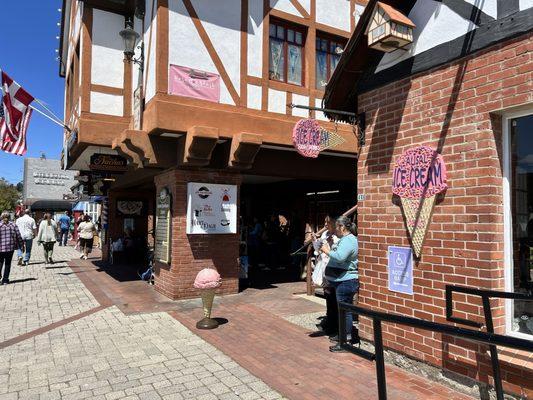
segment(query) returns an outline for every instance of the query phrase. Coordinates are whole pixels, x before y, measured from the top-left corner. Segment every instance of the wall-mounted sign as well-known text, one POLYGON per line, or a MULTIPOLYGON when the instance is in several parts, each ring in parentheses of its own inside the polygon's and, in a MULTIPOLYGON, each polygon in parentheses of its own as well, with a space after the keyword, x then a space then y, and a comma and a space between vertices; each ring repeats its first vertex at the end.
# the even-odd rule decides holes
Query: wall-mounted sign
POLYGON ((406 151, 396 160, 393 176, 393 193, 400 197, 407 227, 410 234, 413 248, 417 257, 420 257, 424 240, 429 224, 437 195, 447 190, 447 172, 442 156, 433 149, 427 146, 419 146, 406 151))
POLYGON ((140 200, 117 200, 116 205, 117 214, 120 216, 140 216, 144 215, 145 209, 145 205, 144 201, 140 200))
POLYGON ((123 156, 118 155, 96 153, 92 155, 91 154, 89 168, 94 171, 105 172, 123 172, 127 171, 127 161, 123 156))
POLYGON ((344 138, 335 132, 330 132, 322 128, 316 120, 312 119, 303 119, 298 121, 293 129, 292 137, 294 146, 298 153, 306 157, 313 158, 317 158, 321 151, 337 146, 345 142, 344 138))
POLYGON ((214 102, 220 102, 220 75, 212 73, 196 70, 189 67, 170 65, 169 76, 169 94, 174 95, 183 96, 206 100, 214 102))
POLYGON ((171 224, 171 195, 167 188, 163 188, 160 192, 157 200, 156 211, 155 243, 154 254, 156 260, 165 263, 170 263, 170 256, 171 224))
POLYGON ((141 85, 134 91, 133 102, 133 130, 142 130, 142 116, 143 108, 142 93, 143 89, 141 85))
POLYGON ((237 233, 237 185, 227 185, 203 183, 188 183, 187 188, 188 203, 187 204, 187 223, 186 234, 231 234, 237 233))
POLYGON ((388 251, 388 290, 408 294, 413 294, 413 268, 412 251, 410 248, 389 246, 388 251))

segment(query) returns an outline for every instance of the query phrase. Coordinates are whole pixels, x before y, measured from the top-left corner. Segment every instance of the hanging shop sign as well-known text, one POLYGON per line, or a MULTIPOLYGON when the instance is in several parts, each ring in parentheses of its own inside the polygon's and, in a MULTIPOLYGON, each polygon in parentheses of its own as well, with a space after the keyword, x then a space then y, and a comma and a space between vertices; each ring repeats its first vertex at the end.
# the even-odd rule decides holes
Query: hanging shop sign
POLYGON ((206 100, 214 102, 220 102, 220 75, 203 71, 196 70, 189 67, 170 65, 169 76, 169 94, 174 95, 189 97, 206 100))
POLYGON ((201 183, 188 183, 187 188, 187 194, 188 198, 187 207, 187 221, 186 234, 232 234, 237 233, 237 185, 228 185, 201 183))
POLYGON ((144 215, 146 210, 146 206, 144 200, 117 200, 116 205, 117 215, 125 217, 139 217, 144 215))
POLYGON ((106 172, 123 172, 127 171, 127 160, 123 157, 119 155, 109 154, 96 153, 91 155, 90 160, 89 168, 93 171, 106 172))
POLYGON ((413 265, 412 252, 411 248, 405 247, 401 247, 389 246, 388 251, 388 289, 391 291, 407 294, 413 294, 413 265))
POLYGON ((170 249, 171 227, 171 194, 167 188, 163 188, 160 192, 157 200, 156 211, 155 241, 154 254, 156 260, 165 263, 170 263, 170 249))
POLYGON ((400 197, 405 220, 411 239, 412 246, 416 256, 420 257, 424 241, 436 200, 436 196, 447 189, 447 170, 442 156, 433 149, 427 146, 419 146, 406 151, 396 160, 393 176, 393 193, 400 197))
POLYGON ((345 139, 336 132, 330 132, 321 127, 317 121, 313 119, 302 119, 296 123, 292 135, 294 147, 302 156, 312 158, 317 158, 321 151, 337 146, 345 142, 345 139))

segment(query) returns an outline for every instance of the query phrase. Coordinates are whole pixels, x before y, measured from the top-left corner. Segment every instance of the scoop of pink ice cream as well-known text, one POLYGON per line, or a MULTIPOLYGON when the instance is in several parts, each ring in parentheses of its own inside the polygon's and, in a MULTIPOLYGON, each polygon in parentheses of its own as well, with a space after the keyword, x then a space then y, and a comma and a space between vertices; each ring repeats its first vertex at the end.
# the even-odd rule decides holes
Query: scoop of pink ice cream
POLYGON ((194 284, 194 287, 198 289, 211 289, 219 287, 221 284, 221 278, 219 273, 214 269, 206 268, 202 270, 197 274, 194 284))

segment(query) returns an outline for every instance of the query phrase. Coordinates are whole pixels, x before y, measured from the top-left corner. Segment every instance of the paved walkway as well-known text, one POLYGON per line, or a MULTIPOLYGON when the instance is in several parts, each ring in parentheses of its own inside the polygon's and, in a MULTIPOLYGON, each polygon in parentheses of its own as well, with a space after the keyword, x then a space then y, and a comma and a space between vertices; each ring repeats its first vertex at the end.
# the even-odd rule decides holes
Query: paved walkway
MULTIPOLYGON (((41 263, 40 248, 36 248, 33 264, 24 268, 13 265, 12 285, 0 287, 0 309, 3 313, 1 326, 2 338, 0 345, 0 399, 94 399, 98 400, 127 399, 280 399, 280 395, 220 351, 193 333, 168 314, 163 312, 125 314, 121 309, 125 304, 117 300, 118 306, 99 291, 94 297, 78 277, 86 272, 103 278, 108 276, 93 267, 86 270, 72 269, 63 262, 48 266, 41 263)), ((57 247, 55 259, 64 261, 78 256, 74 249, 57 247)), ((136 283, 151 291, 151 287, 141 282, 136 283)), ((78 261, 82 265, 92 265, 86 261, 78 261)))
MULTIPOLYGON (((72 248, 57 248, 55 259, 63 261, 52 266, 36 263, 27 268, 13 266, 13 285, 0 287, 0 307, 7 323, 0 326, 0 399, 204 399, 277 399, 283 396, 292 400, 325 399, 377 399, 375 367, 372 363, 349 354, 331 354, 327 338, 310 336, 317 317, 324 313, 324 305, 301 295, 305 288, 303 283, 274 285, 264 290, 250 289, 241 294, 216 299, 215 316, 227 319, 227 323, 212 331, 199 331, 194 327, 202 313, 200 300, 170 301, 144 282, 117 278, 130 275, 120 266, 106 267, 95 259, 83 261, 72 248), (67 265, 64 261, 73 258, 67 265)), ((394 367, 387 366, 389 399, 465 399, 469 398, 445 387, 394 367)), ((42 260, 39 247, 34 262, 42 260)))

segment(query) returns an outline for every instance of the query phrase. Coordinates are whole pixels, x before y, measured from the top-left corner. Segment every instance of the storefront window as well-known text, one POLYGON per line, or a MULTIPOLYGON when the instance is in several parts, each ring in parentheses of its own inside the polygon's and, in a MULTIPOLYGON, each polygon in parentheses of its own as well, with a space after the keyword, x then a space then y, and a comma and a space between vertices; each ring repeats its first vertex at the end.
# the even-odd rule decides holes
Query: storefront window
POLYGON ((303 56, 304 32, 299 28, 292 26, 288 26, 280 22, 271 22, 270 27, 270 55, 269 78, 275 80, 297 85, 303 85, 303 56))
POLYGON ((341 39, 330 38, 318 35, 316 41, 316 89, 324 89, 327 83, 331 77, 340 59, 340 55, 337 50, 338 48, 343 49, 345 41, 341 39))
MULTIPOLYGON (((510 170, 511 213, 512 223, 512 244, 513 264, 512 273, 508 277, 512 282, 508 282, 507 289, 511 288, 516 292, 527 292, 533 288, 533 114, 509 120, 510 170)), ((533 301, 513 300, 511 308, 511 331, 533 336, 533 301)))

